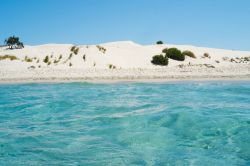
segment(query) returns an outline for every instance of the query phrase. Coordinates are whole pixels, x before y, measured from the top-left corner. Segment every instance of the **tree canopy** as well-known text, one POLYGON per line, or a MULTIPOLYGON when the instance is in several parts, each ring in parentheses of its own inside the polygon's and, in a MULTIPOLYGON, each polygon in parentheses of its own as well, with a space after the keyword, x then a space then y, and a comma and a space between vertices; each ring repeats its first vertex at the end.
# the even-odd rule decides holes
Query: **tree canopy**
POLYGON ((10 49, 18 49, 16 48, 20 49, 25 47, 24 46, 22 42, 20 42, 19 37, 11 36, 9 38, 5 40, 5 44, 8 46, 9 46, 10 49))
POLYGON ((155 43, 159 45, 164 44, 163 41, 158 41, 155 43))

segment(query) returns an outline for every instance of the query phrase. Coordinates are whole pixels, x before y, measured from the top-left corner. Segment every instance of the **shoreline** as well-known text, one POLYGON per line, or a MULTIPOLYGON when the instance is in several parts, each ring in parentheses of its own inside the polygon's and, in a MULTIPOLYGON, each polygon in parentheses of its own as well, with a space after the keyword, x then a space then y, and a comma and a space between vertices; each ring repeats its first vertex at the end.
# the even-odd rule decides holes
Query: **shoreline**
POLYGON ((45 83, 101 83, 99 84, 105 83, 109 84, 110 83, 164 83, 185 82, 196 82, 225 81, 237 81, 250 81, 250 75, 227 75, 215 76, 211 75, 201 76, 187 76, 183 75, 181 76, 172 76, 158 77, 156 76, 152 78, 152 77, 143 76, 133 77, 112 77, 114 76, 106 77, 57 77, 25 78, 3 78, 5 79, 0 78, 0 85, 7 84, 16 84, 45 83))

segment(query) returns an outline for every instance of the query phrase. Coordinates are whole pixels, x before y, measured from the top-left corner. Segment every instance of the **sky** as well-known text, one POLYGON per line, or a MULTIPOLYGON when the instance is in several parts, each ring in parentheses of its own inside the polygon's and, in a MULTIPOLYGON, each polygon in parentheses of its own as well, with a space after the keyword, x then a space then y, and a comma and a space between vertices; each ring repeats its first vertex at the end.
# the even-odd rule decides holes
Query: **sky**
POLYGON ((4 39, 12 35, 18 36, 24 44, 35 45, 49 43, 95 44, 107 42, 130 40, 142 44, 154 44, 156 41, 161 40, 170 44, 180 44, 229 49, 236 50, 250 50, 250 0, 0 0, 0 9, 1 13, 0 24, 0 44, 4 43, 4 39))

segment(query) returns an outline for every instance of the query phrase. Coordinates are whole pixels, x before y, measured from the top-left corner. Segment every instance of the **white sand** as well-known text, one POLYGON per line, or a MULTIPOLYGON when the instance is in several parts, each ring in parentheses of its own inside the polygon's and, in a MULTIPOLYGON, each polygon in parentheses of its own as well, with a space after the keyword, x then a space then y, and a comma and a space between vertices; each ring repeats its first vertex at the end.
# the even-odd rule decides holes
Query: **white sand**
POLYGON ((219 79, 239 79, 250 80, 250 61, 243 61, 244 57, 250 57, 250 52, 197 47, 180 45, 156 45, 144 46, 128 41, 116 42, 102 44, 98 45, 106 49, 105 53, 99 50, 96 45, 80 45, 78 54, 72 56, 72 58, 66 61, 71 53, 70 48, 74 45, 68 44, 51 44, 36 46, 27 46, 23 49, 19 49, 9 50, 5 48, 0 48, 0 56, 7 55, 15 55, 20 60, 0 60, 0 82, 38 82, 71 81, 133 81, 144 80, 152 81, 159 80, 163 81, 176 80, 197 80, 204 79, 208 80, 219 79), (157 66, 150 63, 153 56, 160 53, 166 47, 168 48, 175 47, 183 51, 190 50, 196 55, 196 59, 188 57, 182 62, 169 59, 169 65, 165 67, 157 66), (48 55, 51 63, 50 65, 43 62, 44 58, 48 55), (25 56, 32 59, 32 62, 24 62, 25 56), (211 58, 203 58, 204 53, 208 53, 211 58), (55 60, 58 60, 60 55, 62 56, 58 63, 54 63, 55 60), (110 70, 111 65, 116 67, 110 70), (82 59, 85 54, 86 60, 82 59))

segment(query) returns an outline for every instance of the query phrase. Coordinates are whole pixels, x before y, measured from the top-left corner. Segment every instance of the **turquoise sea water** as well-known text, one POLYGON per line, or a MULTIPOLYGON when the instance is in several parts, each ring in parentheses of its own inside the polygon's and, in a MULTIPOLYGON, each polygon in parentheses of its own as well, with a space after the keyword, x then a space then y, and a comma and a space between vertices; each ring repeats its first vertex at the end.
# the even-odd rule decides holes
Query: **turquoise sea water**
POLYGON ((35 165, 118 165, 197 165, 201 166, 210 165, 228 166, 233 165, 250 165, 250 82, 184 82, 182 83, 162 83, 158 84, 140 83, 96 84, 79 83, 47 84, 0 85, 0 166, 35 165))

